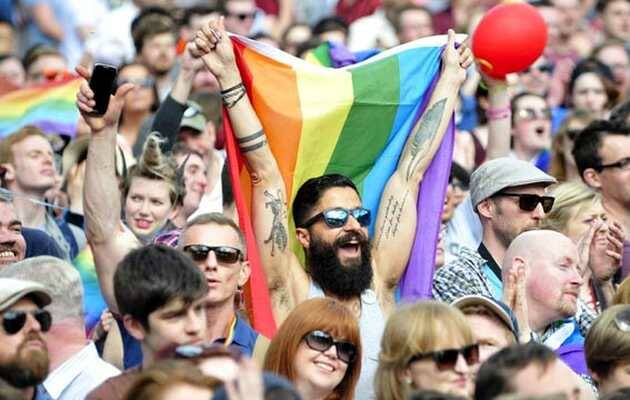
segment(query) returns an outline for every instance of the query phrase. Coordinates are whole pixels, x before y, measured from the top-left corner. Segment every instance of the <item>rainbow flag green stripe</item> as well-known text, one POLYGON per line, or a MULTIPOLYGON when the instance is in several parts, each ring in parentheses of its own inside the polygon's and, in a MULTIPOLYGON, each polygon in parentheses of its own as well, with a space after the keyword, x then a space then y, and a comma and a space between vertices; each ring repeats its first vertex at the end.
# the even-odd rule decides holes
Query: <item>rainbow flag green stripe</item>
POLYGON ((34 125, 40 127, 44 132, 52 134, 61 134, 71 136, 75 135, 79 114, 75 104, 76 97, 81 81, 76 78, 72 79, 14 91, 0 97, 0 137, 4 137, 26 125, 34 125))

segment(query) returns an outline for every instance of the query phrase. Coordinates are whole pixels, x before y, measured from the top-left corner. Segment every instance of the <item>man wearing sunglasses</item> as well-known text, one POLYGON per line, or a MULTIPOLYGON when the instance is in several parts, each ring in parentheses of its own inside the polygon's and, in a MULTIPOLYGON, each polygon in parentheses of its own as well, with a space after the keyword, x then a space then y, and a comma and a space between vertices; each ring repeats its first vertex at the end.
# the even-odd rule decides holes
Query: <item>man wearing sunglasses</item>
POLYGON ((50 313, 42 308, 51 303, 51 298, 45 287, 35 282, 6 278, 0 278, 0 377, 10 385, 22 391, 25 399, 35 398, 36 386, 46 378, 49 366, 48 350, 42 334, 50 329, 52 320, 50 313))
POLYGON ((225 26, 227 31, 244 36, 249 36, 252 32, 252 30, 257 11, 256 5, 254 0, 222 0, 219 5, 221 13, 225 15, 225 26))
POLYGON ((457 91, 465 78, 465 70, 472 62, 471 52, 464 44, 455 49, 455 33, 451 31, 442 57, 443 65, 442 73, 425 111, 411 133, 399 162, 382 195, 382 215, 374 216, 363 206, 358 190, 348 177, 332 174, 310 179, 300 187, 292 205, 297 239, 305 252, 305 269, 289 245, 289 227, 286 189, 277 163, 267 143, 265 134, 242 85, 242 80, 234 59, 232 44, 219 20, 198 35, 196 52, 202 56, 207 68, 216 76, 223 90, 224 99, 241 151, 246 158, 252 179, 252 200, 255 231, 276 321, 280 325, 295 306, 310 298, 330 296, 343 302, 359 319, 364 353, 356 397, 364 400, 373 397, 373 376, 376 369, 381 337, 386 317, 395 305, 394 292, 407 264, 411 250, 417 222, 416 207, 420 182, 438 148, 452 114, 457 91), (368 237, 368 227, 372 217, 376 218, 373 246, 368 237))
POLYGON ((553 205, 553 197, 545 196, 545 188, 557 180, 540 170, 530 163, 509 157, 503 157, 486 162, 471 175, 470 198, 465 200, 471 210, 466 218, 469 227, 480 222, 482 239, 476 250, 461 246, 455 259, 436 271, 433 282, 433 298, 450 303, 464 295, 482 295, 492 297, 498 300, 502 299, 503 285, 501 277, 501 265, 505 251, 515 237, 525 230, 539 225, 546 212, 550 211, 553 205))
POLYGON ((250 276, 250 268, 246 256, 244 238, 236 223, 219 213, 209 213, 195 217, 186 226, 179 240, 179 248, 191 258, 204 275, 209 288, 206 300, 207 328, 206 340, 235 348, 250 357, 254 356, 262 364, 264 353, 254 352, 261 349, 266 339, 253 330, 250 325, 237 314, 236 310, 242 307, 243 296, 242 291, 250 276))
POLYGON ((626 235, 622 260, 622 275, 626 278, 630 273, 630 242, 627 235, 630 230, 630 129, 628 124, 630 113, 629 102, 611 115, 610 121, 604 120, 598 120, 591 123, 576 139, 574 143, 573 153, 579 173, 585 183, 592 188, 601 193, 603 206, 611 219, 621 225, 626 235))
POLYGON ((86 331, 83 307, 83 285, 79 273, 75 267, 61 259, 50 257, 35 257, 12 265, 0 270, 0 277, 19 279, 27 279, 40 284, 47 288, 53 301, 47 308, 53 319, 50 330, 45 337, 48 348, 50 363, 49 374, 38 390, 47 393, 56 400, 66 400, 83 399, 88 393, 107 379, 121 373, 118 369, 101 359, 94 343, 86 339, 86 331))

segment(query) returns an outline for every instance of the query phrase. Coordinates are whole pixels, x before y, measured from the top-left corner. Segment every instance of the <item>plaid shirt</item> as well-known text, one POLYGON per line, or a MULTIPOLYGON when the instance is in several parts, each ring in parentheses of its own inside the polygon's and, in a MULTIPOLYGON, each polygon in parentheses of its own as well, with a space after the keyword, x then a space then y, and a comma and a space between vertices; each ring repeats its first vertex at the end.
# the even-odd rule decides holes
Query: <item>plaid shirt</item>
MULTIPOLYGON (((447 303, 451 303, 456 299, 466 295, 481 295, 493 297, 492 292, 483 271, 486 260, 480 256, 478 252, 465 247, 460 247, 456 259, 440 268, 434 274, 432 289, 433 298, 447 303)), ((581 334, 585 337, 596 316, 594 312, 580 299, 577 300, 577 307, 576 318, 581 334)))

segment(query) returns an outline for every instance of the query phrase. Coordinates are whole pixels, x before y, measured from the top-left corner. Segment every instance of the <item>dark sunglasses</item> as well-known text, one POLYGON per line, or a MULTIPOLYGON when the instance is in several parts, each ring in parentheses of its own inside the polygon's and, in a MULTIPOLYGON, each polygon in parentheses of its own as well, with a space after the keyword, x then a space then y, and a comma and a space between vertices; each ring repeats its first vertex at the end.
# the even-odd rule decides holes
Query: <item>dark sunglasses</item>
POLYGON ((604 169, 611 168, 618 168, 622 170, 629 170, 630 168, 630 157, 626 157, 614 163, 607 164, 603 164, 599 165, 597 169, 600 171, 604 169))
POLYGON ((524 108, 516 111, 516 117, 519 119, 526 120, 530 121, 538 119, 551 119, 551 110, 548 108, 538 109, 528 108, 524 108))
POLYGON ((416 361, 428 358, 432 359, 439 371, 449 370, 453 370, 460 354, 462 355, 469 366, 479 362, 479 348, 478 344, 473 344, 459 349, 448 349, 439 351, 423 353, 419 353, 411 357, 408 365, 416 361))
POLYGON ((183 251, 189 255, 195 262, 202 262, 206 260, 210 251, 214 252, 217 262, 224 264, 233 264, 242 259, 242 253, 240 249, 228 246, 209 246, 198 244, 184 246, 183 251))
POLYGON ((543 209, 544 213, 550 212, 554 204, 555 198, 550 196, 540 196, 533 194, 520 194, 503 192, 499 192, 493 196, 502 197, 500 196, 518 197, 519 203, 519 208, 524 211, 532 211, 536 208, 538 204, 541 204, 543 209))
POLYGON ((357 352, 356 346, 352 343, 340 341, 334 341, 331 335, 322 331, 317 330, 309 333, 304 337, 304 339, 308 347, 316 351, 324 352, 331 348, 334 345, 336 349, 337 358, 347 364, 353 362, 356 356, 357 352))
POLYGON ((46 332, 50 329, 52 322, 52 315, 46 310, 39 309, 27 312, 25 311, 7 311, 2 314, 2 322, 3 328, 7 334, 12 335, 18 333, 25 326, 27 318, 27 314, 31 314, 36 319, 40 325, 41 331, 46 332))
POLYGON ((255 18, 256 14, 256 12, 248 13, 232 13, 228 12, 226 15, 229 17, 231 17, 239 19, 240 21, 244 21, 248 19, 252 19, 255 18))
POLYGON ((371 221, 371 215, 370 210, 361 207, 350 209, 339 207, 327 209, 304 222, 301 227, 305 228, 309 227, 322 218, 328 227, 333 228, 338 228, 345 225, 350 215, 354 217, 361 226, 368 226, 371 221))
POLYGON ((551 64, 541 64, 543 65, 535 66, 531 66, 524 70, 523 73, 530 73, 533 69, 540 71, 540 72, 549 73, 553 72, 554 68, 555 67, 551 64))

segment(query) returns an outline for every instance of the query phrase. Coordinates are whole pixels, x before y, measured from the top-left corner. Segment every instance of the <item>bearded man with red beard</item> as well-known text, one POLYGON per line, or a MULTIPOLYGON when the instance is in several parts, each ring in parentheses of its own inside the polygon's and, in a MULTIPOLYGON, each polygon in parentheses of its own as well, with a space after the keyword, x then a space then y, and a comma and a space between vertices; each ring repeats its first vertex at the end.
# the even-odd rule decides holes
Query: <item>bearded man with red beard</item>
POLYGON ((50 313, 42 308, 51 303, 51 297, 44 286, 34 282, 0 277, 0 378, 23 393, 25 399, 45 398, 45 394, 39 392, 37 385, 44 381, 48 373, 49 363, 47 346, 42 336, 42 332, 47 332, 50 328, 52 321, 50 313))

